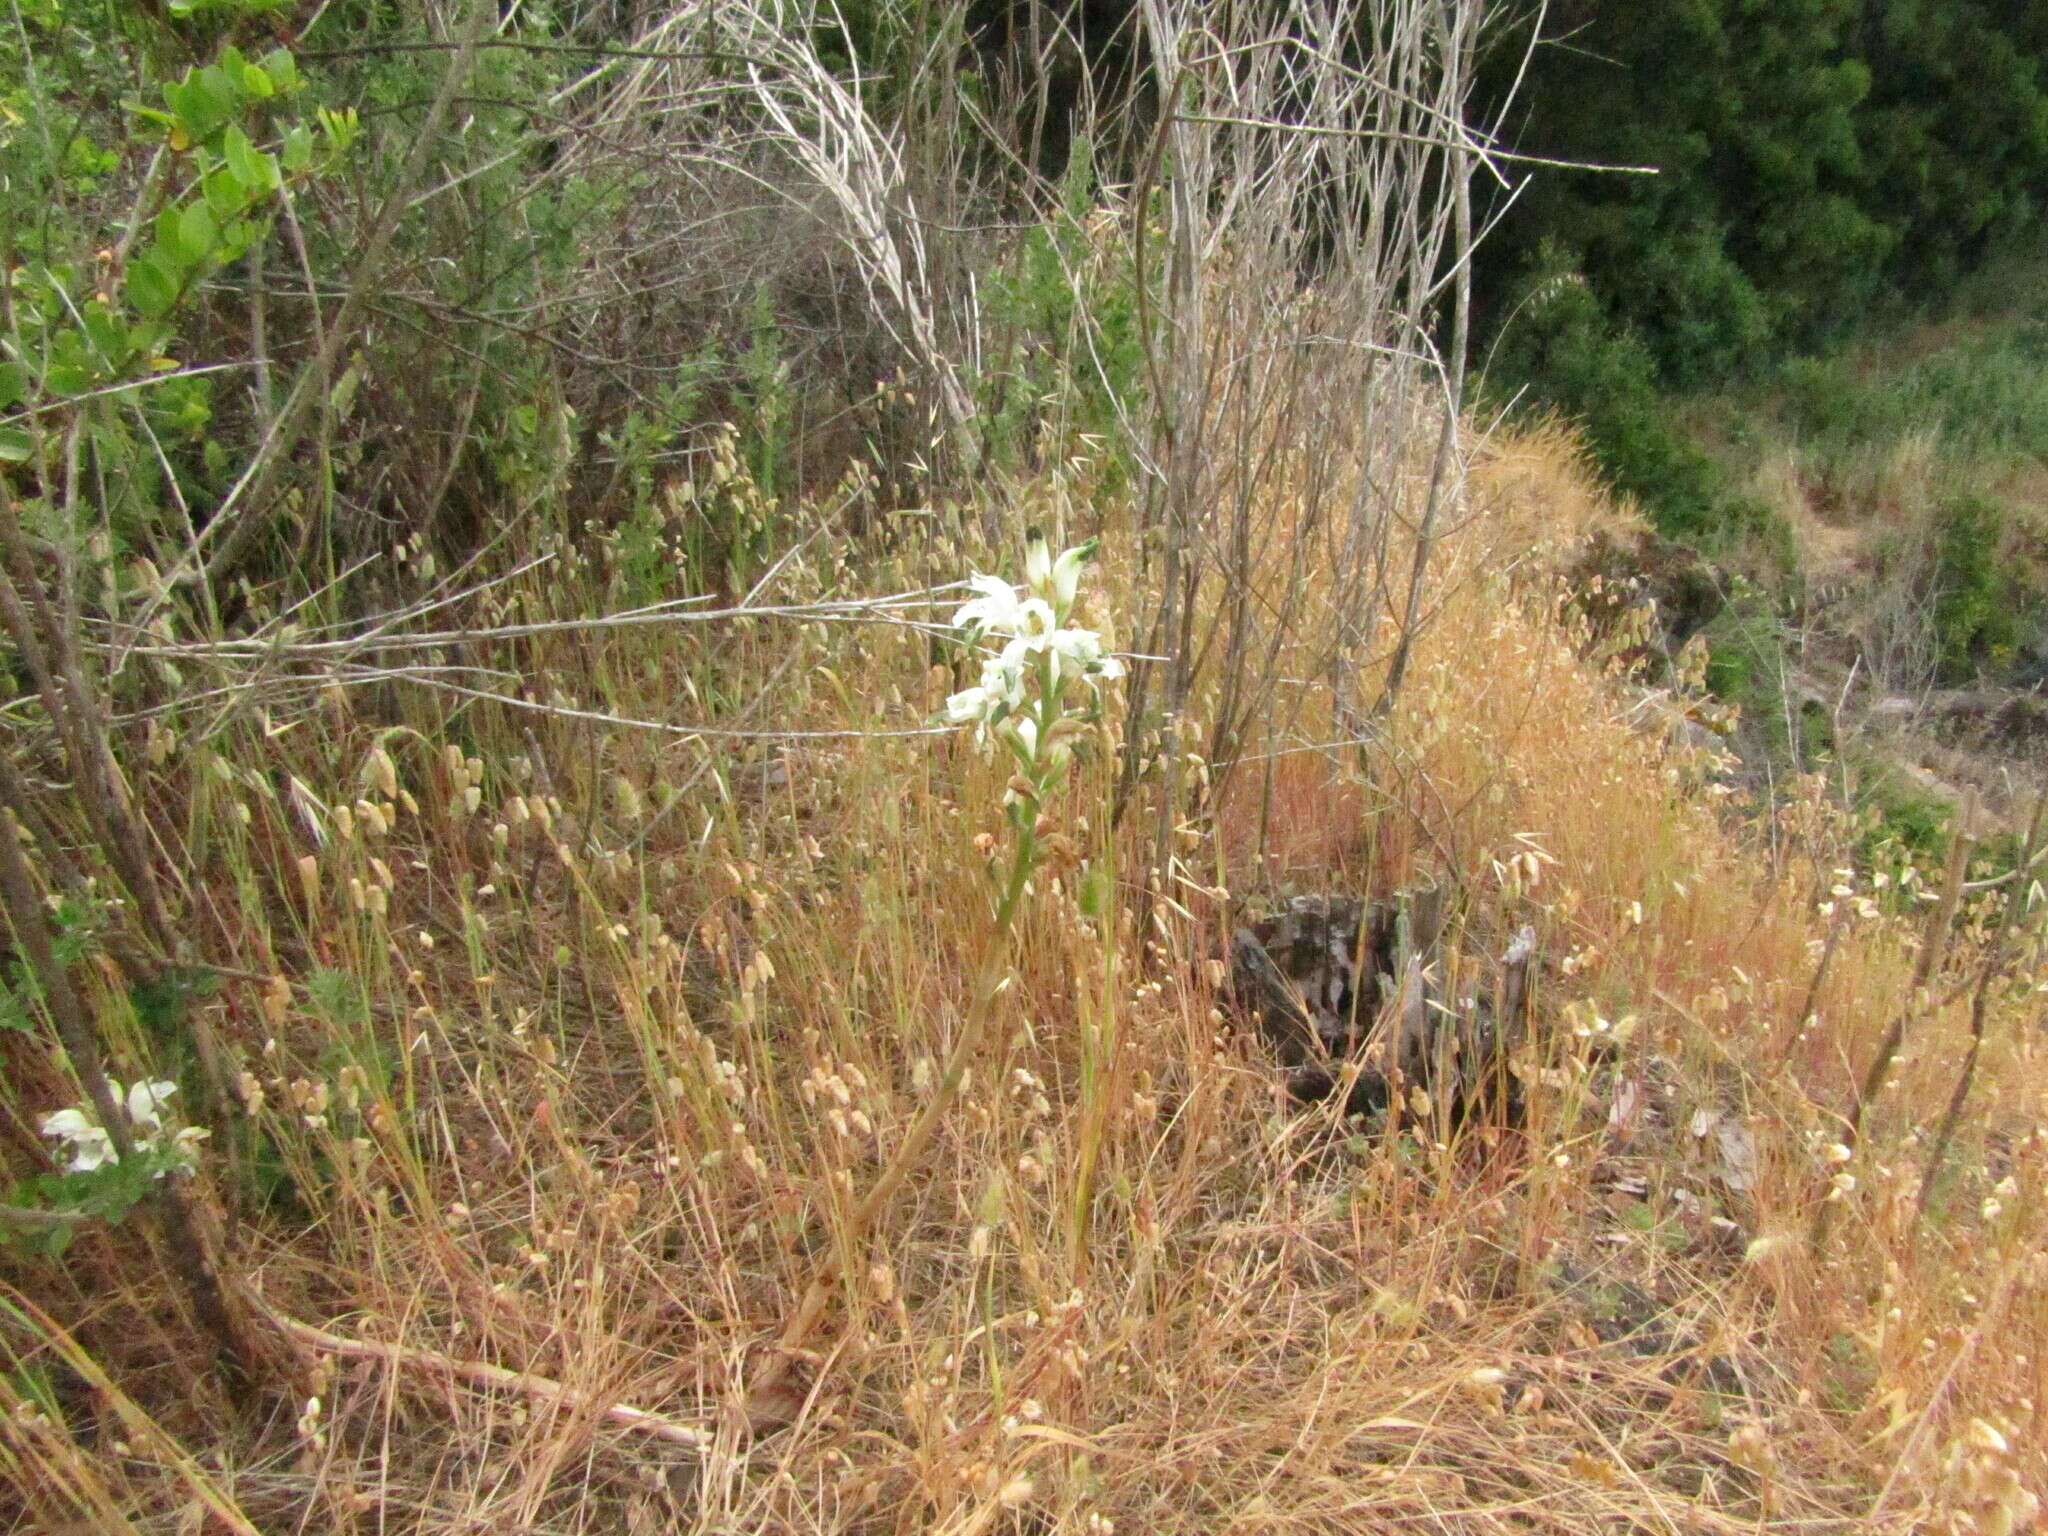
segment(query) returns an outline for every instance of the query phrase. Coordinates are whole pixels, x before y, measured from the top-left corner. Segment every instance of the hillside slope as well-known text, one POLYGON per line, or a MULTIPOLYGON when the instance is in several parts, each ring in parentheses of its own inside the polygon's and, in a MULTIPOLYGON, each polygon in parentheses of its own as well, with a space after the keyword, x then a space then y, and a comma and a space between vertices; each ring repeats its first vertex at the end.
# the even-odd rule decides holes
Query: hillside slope
MULTIPOLYGON (((197 1179, 269 1192, 231 1222, 232 1281, 290 1349, 295 1400, 226 1416, 126 1231, 80 1230, 63 1266, 11 1261, 5 1448, 22 1520, 108 1529, 973 1531, 1746 1530, 2015 1530, 2041 1483, 2048 1310, 2039 1001, 2002 961, 1985 993, 1983 1060, 1923 1222, 1914 1201, 1960 1061, 1992 918, 1976 893, 1915 989, 1916 915, 1899 871, 1844 868, 1854 841, 1818 784, 1791 787, 1772 825, 1739 825, 1698 754, 1666 745, 1548 576, 1593 525, 1616 526, 1566 438, 1541 433, 1488 444, 1430 579, 1431 624, 1400 704, 1365 747, 1342 746, 1306 682, 1274 693, 1275 745, 1177 833, 1181 883, 1133 905, 1147 831, 1113 825, 1114 735, 1095 727, 1035 831, 1051 848, 1000 938, 983 865, 1005 856, 1004 767, 966 731, 922 732, 956 682, 919 629, 805 610, 846 590, 913 591, 966 573, 815 545, 787 560, 756 617, 594 629, 579 617, 617 604, 613 557, 564 550, 489 595, 507 637, 468 641, 473 659, 519 672, 531 708, 428 688, 332 687, 227 715, 203 741, 165 743, 146 795, 193 806, 180 900, 230 969, 200 1019, 190 1114, 215 1126, 197 1179), (1486 988, 1507 933, 1533 923, 1542 958, 1518 1124, 1449 1124, 1424 1097, 1383 1124, 1288 1101, 1263 1041, 1233 1023, 1216 988, 1226 924, 1296 892, 1385 893, 1428 878, 1454 890, 1448 996, 1486 988), (864 1223, 860 1209, 973 1018, 987 1025, 960 1091, 896 1193, 864 1223), (1853 1150, 1842 1119, 1891 1019, 1905 1040, 1853 1150)), ((1115 637, 1135 596, 1120 503, 1073 467, 1012 491, 1065 533, 1103 535, 1078 612, 1115 637)), ((37 1057, 13 1052, 18 1102, 60 1093, 37 1057)), ((90 983, 118 1010, 118 974, 102 964, 90 983)), ((116 1069, 148 1060, 143 1019, 116 1069)))

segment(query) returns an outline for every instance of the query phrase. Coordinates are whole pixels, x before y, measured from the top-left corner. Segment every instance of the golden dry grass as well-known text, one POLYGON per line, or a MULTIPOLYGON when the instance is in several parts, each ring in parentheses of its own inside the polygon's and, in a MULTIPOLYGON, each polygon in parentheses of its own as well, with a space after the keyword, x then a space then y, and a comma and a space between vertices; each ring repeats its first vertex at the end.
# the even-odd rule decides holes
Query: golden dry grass
MULTIPOLYGON (((1846 835, 1817 785, 1796 787, 1775 826, 1740 826, 1703 770, 1630 724, 1627 697, 1566 621, 1549 568, 1608 508, 1561 432, 1494 443, 1433 575, 1433 624, 1380 747, 1332 751, 1311 697, 1275 700, 1273 740, 1180 839, 1186 879, 1150 907, 1084 914, 1075 866, 1041 875, 1019 934, 998 1035, 918 1175, 856 1247, 847 1214, 922 1101, 990 934, 984 862, 1002 775, 962 737, 703 744, 420 696, 333 695, 297 720, 245 721, 165 755, 155 793, 181 807, 188 920, 240 975, 205 1012, 216 1085, 208 1177, 237 1200, 232 1269, 265 1306, 348 1345, 299 1348, 291 1390, 226 1412, 126 1231, 85 1234, 63 1267, 9 1263, 5 1457, 23 1530, 1176 1532, 2007 1529, 2048 1472, 2048 1218, 2038 993, 2002 990, 1967 1128, 1921 1232, 1910 1220, 1926 1139, 1952 1086, 1968 1009, 1943 986, 1917 1017, 1853 1162, 1830 1162, 1854 1081, 1910 991, 1911 924, 1880 914, 1850 921, 1802 1026, 1846 835), (1213 963, 1232 899, 1419 876, 1456 883, 1459 984, 1475 990, 1509 929, 1533 921, 1545 955, 1524 1126, 1366 1133, 1285 1101, 1262 1054, 1219 1011, 1213 963), (750 1403, 763 1353, 821 1267, 845 1277, 797 1369, 750 1403), (624 1402, 679 1430, 666 1440, 605 1415, 624 1402), (1849 1174, 1825 1234, 1810 1243, 1816 1204, 1849 1174)), ((880 625, 534 641, 514 659, 534 690, 638 716, 735 721, 771 686, 775 723, 819 730, 899 728, 925 718, 953 684, 919 636, 880 625)), ((1106 749, 1055 816, 1079 860, 1129 878, 1139 844, 1110 825, 1106 749)), ((601 564, 503 593, 508 612, 574 611, 609 579, 601 564)), ((1114 508, 1092 614, 1127 633, 1129 552, 1114 508)), ((52 1068, 15 1051, 17 1104, 62 1100, 52 1068)), ((860 568, 872 591, 933 575, 905 556, 860 568)), ((1944 978, 1965 974, 1978 939, 1970 914, 1944 978)))

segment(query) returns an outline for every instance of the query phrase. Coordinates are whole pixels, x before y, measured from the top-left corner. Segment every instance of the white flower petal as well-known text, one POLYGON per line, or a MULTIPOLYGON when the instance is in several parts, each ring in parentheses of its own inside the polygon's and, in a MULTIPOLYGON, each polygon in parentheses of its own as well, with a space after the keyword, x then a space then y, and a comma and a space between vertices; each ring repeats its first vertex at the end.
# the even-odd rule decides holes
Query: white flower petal
POLYGON ((178 1091, 176 1083, 166 1081, 138 1081, 129 1090, 127 1096, 127 1108, 130 1119, 135 1125, 154 1131, 160 1128, 162 1123, 161 1110, 165 1102, 178 1091))
POLYGON ((71 1156, 65 1167, 68 1172, 89 1172, 116 1161, 116 1156, 110 1139, 105 1132, 94 1128, 88 1135, 72 1139, 70 1145, 71 1156))
POLYGON ((45 1116, 41 1122, 42 1135, 70 1140, 79 1140, 89 1135, 100 1134, 98 1126, 82 1109, 74 1107, 53 1112, 45 1116))
POLYGON ((1046 647, 1063 657, 1079 669, 1088 670, 1101 660, 1103 653, 1099 636, 1093 631, 1069 628, 1056 631, 1045 638, 1046 647))
POLYGON ((198 1159, 198 1144, 210 1136, 210 1130, 202 1127, 186 1127, 177 1132, 173 1140, 173 1150, 188 1168, 195 1167, 198 1159))
POLYGON ((1002 654, 986 659, 981 685, 991 697, 1013 708, 1020 706, 1024 699, 1023 657, 1023 641, 1012 641, 1002 654))
POLYGON ((1048 591, 1053 568, 1053 562, 1048 544, 1042 535, 1031 539, 1027 547, 1025 562, 1026 583, 1033 591, 1043 595, 1048 591))
POLYGON ((1063 615, 1075 601, 1082 570, 1093 554, 1096 542, 1092 540, 1062 553, 1051 569, 1050 580, 1053 602, 1063 615))
POLYGON ((990 690, 985 686, 975 686, 950 695, 945 704, 945 719, 950 723, 962 725, 984 719, 991 703, 990 690))
POLYGON ((1016 590, 1007 582, 998 577, 976 573, 969 578, 968 585, 981 595, 962 605, 953 616, 953 626, 1011 634, 1019 632, 1025 625, 1025 606, 1016 590))

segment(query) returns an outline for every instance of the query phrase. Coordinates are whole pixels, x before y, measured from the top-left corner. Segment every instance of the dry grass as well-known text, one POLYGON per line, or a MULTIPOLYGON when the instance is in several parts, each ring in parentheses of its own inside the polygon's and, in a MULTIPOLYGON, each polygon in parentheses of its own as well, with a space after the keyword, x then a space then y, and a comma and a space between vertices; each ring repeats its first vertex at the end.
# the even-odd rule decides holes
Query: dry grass
MULTIPOLYGON (((1041 875, 1017 940, 998 1036, 920 1171, 857 1251, 845 1251, 848 1212, 918 1108, 990 936, 985 861, 1002 775, 962 737, 721 743, 609 728, 386 684, 163 744, 151 786, 185 922, 238 973, 208 1005, 194 1086, 215 1129, 204 1177, 232 1199, 231 1270, 264 1307, 333 1336, 296 1335, 292 1388, 224 1413, 127 1230, 85 1232, 63 1266, 9 1261, 1 1447, 20 1529, 342 1531, 1145 1531, 2003 1529, 2047 1473, 2048 1273, 2038 994, 2000 992, 1965 1140, 1915 1234, 1921 1145, 1951 1090, 1968 1000, 1949 998, 1989 920, 1972 906, 1850 1164, 1829 1162, 1855 1080, 1910 990, 1912 927, 1882 914, 1849 920, 1818 990, 1812 986, 1844 835, 1815 785, 1771 828, 1736 827, 1699 768, 1630 727, 1611 681, 1557 614, 1549 561, 1609 510, 1557 433, 1493 444, 1431 572, 1429 624, 1383 741, 1334 749, 1311 687, 1284 685, 1261 761, 1180 832, 1182 883, 1145 910, 1092 900, 1076 860, 1114 877, 1146 856, 1110 824, 1112 721, 1054 819, 1073 856, 1041 875), (1457 887, 1459 987, 1482 990, 1505 932, 1534 921, 1546 956, 1522 1126, 1452 1129, 1424 1117, 1375 1134, 1290 1105, 1211 991, 1229 903, 1337 882, 1388 888, 1421 874, 1457 887), (750 1403, 763 1352, 821 1267, 845 1276, 804 1360, 750 1403), (1813 1211, 1841 1174, 1856 1179, 1815 1243, 1813 1211), (663 1438, 605 1411, 621 1403, 687 1432, 663 1438)), ((760 726, 748 702, 771 688, 776 726, 827 731, 914 726, 955 686, 922 634, 899 625, 741 623, 508 641, 490 663, 520 673, 529 696, 684 723, 760 726)), ((1133 623, 1127 514, 1079 483, 1018 488, 1019 500, 1106 527, 1092 616, 1116 633, 1133 623)), ((601 558, 494 592, 505 619, 591 612, 610 578, 601 558)), ((12 1123, 70 1097, 48 1060, 8 1039, 12 1123)), ((934 556, 908 551, 859 566, 863 591, 918 588, 934 556)), ((814 549, 780 575, 791 603, 833 591, 836 566, 814 549)), ((129 1028, 122 1077, 162 1049, 129 1028)), ((105 1017, 123 1014, 111 975, 93 973, 105 1017)))

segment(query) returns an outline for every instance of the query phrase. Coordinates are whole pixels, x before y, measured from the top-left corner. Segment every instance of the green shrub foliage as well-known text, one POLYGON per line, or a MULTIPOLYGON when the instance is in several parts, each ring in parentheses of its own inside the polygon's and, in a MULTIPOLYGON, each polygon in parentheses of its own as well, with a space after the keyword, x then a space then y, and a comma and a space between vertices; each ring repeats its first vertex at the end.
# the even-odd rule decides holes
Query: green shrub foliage
MULTIPOLYGON (((1717 381, 1783 348, 1817 346, 1863 323, 1876 302, 1939 300, 1994 247, 2037 228, 2048 179, 2048 24, 2040 7, 1908 0, 1674 0, 1656 5, 1573 0, 1548 8, 1545 43, 1532 54, 1522 119, 1502 125, 1505 138, 1528 154, 1599 165, 1653 168, 1651 175, 1573 169, 1540 174, 1508 212, 1489 256, 1496 294, 1561 246, 1610 316, 1642 338, 1665 385, 1689 388, 1717 381)), ((1526 28, 1504 30, 1489 66, 1503 88, 1528 44, 1526 28)))

